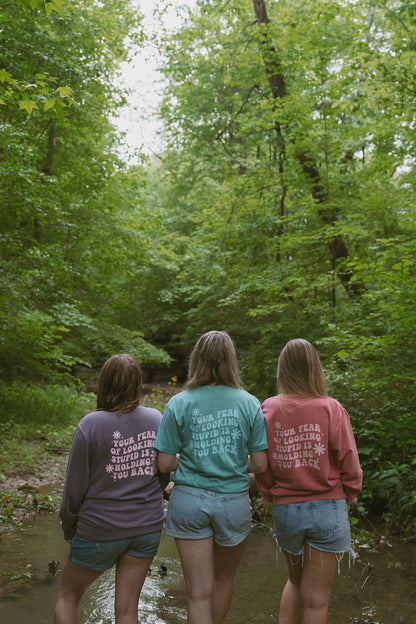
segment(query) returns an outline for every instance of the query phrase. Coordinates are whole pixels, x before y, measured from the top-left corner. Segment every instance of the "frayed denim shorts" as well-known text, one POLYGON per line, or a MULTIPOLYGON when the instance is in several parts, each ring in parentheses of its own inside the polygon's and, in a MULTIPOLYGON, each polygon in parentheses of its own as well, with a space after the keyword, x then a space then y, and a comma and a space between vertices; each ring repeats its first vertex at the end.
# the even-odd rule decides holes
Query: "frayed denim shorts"
POLYGON ((216 544, 223 546, 235 546, 244 540, 249 534, 252 528, 251 515, 251 505, 248 491, 237 493, 222 493, 181 485, 175 485, 170 495, 165 527, 165 534, 174 538, 183 539, 198 540, 213 537, 216 544))
POLYGON ((70 560, 80 567, 87 568, 91 570, 102 571, 109 569, 116 563, 118 558, 123 554, 127 554, 137 558, 153 558, 157 553, 162 532, 160 531, 120 540, 101 542, 92 541, 77 534, 73 537, 69 553, 70 560))
POLYGON ((347 505, 345 498, 335 500, 317 500, 279 505, 274 505, 273 509, 274 527, 277 543, 282 550, 294 555, 300 555, 304 551, 305 543, 316 549, 326 552, 338 554, 352 551, 352 544, 347 505))

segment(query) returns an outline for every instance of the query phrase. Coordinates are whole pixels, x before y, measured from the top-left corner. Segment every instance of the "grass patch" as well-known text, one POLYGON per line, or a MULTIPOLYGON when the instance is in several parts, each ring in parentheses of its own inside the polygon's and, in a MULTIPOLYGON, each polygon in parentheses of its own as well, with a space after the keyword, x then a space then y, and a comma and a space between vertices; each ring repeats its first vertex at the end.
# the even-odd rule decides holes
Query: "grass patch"
POLYGON ((64 452, 69 449, 74 429, 82 416, 92 410, 95 405, 95 395, 80 393, 75 389, 56 385, 36 386, 28 386, 20 382, 15 382, 8 386, 4 383, 0 385, 0 438, 1 442, 0 465, 0 477, 20 475, 36 475, 54 452, 64 452))
POLYGON ((18 423, 23 428, 25 424, 31 428, 38 424, 58 424, 67 425, 79 421, 81 416, 95 408, 95 395, 91 393, 80 392, 74 388, 55 384, 51 385, 30 385, 16 381, 9 385, 0 382, 0 414, 2 422, 18 423))

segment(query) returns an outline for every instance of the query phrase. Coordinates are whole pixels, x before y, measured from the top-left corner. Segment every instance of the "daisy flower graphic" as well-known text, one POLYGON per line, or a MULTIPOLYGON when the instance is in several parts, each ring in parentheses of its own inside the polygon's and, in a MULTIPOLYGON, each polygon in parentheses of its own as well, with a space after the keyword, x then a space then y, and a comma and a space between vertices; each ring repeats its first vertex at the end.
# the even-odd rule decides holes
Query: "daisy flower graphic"
POLYGON ((275 430, 278 431, 280 430, 282 426, 280 422, 281 421, 276 421, 274 425, 275 430))
POLYGON ((323 444, 319 443, 318 443, 314 445, 314 453, 319 456, 324 454, 326 449, 326 448, 323 444))
POLYGON ((193 408, 192 411, 192 415, 195 417, 199 416, 201 412, 200 411, 198 408, 193 408))
POLYGON ((107 473, 112 473, 114 469, 114 466, 111 464, 107 464, 106 468, 105 469, 107 473))
POLYGON ((118 431, 114 431, 113 436, 113 438, 117 440, 121 438, 121 433, 118 431))

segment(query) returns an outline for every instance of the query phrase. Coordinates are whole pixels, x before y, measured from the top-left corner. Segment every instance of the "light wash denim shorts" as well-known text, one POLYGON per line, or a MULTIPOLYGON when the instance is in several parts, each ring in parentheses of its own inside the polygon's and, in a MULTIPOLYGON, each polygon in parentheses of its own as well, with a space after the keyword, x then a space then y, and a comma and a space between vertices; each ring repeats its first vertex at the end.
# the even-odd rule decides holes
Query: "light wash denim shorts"
POLYGON ((284 551, 297 556, 303 552, 306 544, 316 549, 326 552, 339 554, 353 550, 346 500, 341 498, 336 500, 317 500, 279 505, 274 505, 273 509, 274 527, 277 543, 284 551))
POLYGON ((244 540, 249 534, 252 528, 251 515, 251 505, 248 491, 237 493, 226 494, 182 485, 175 485, 170 496, 165 527, 165 534, 180 539, 198 540, 213 537, 216 544, 223 546, 235 546, 244 540))
POLYGON ((70 558, 72 562, 81 567, 99 571, 103 571, 112 567, 121 555, 127 554, 137 558, 153 558, 157 553, 162 532, 160 531, 120 540, 101 542, 92 541, 77 534, 73 537, 69 553, 70 558))

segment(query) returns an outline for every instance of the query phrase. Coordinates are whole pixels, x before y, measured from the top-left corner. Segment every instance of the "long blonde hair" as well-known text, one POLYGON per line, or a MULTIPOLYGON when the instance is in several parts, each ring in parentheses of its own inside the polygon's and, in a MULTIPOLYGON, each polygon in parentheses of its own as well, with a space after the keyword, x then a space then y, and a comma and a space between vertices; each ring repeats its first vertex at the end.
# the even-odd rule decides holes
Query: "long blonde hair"
POLYGON ((117 354, 110 357, 104 364, 101 371, 98 384, 97 401, 97 410, 102 410, 116 412, 120 415, 124 413, 132 411, 140 402, 142 379, 142 371, 140 365, 132 356, 125 354, 117 354))
POLYGON ((224 385, 242 389, 242 383, 239 376, 236 352, 234 344, 229 335, 223 331, 209 331, 201 336, 193 349, 189 359, 188 378, 184 388, 190 390, 202 385, 224 385))
POLYGON ((318 354, 314 346, 306 340, 302 339, 293 339, 287 343, 281 352, 278 361, 277 375, 278 389, 281 394, 292 395, 296 395, 304 397, 327 397, 326 380, 318 354))

